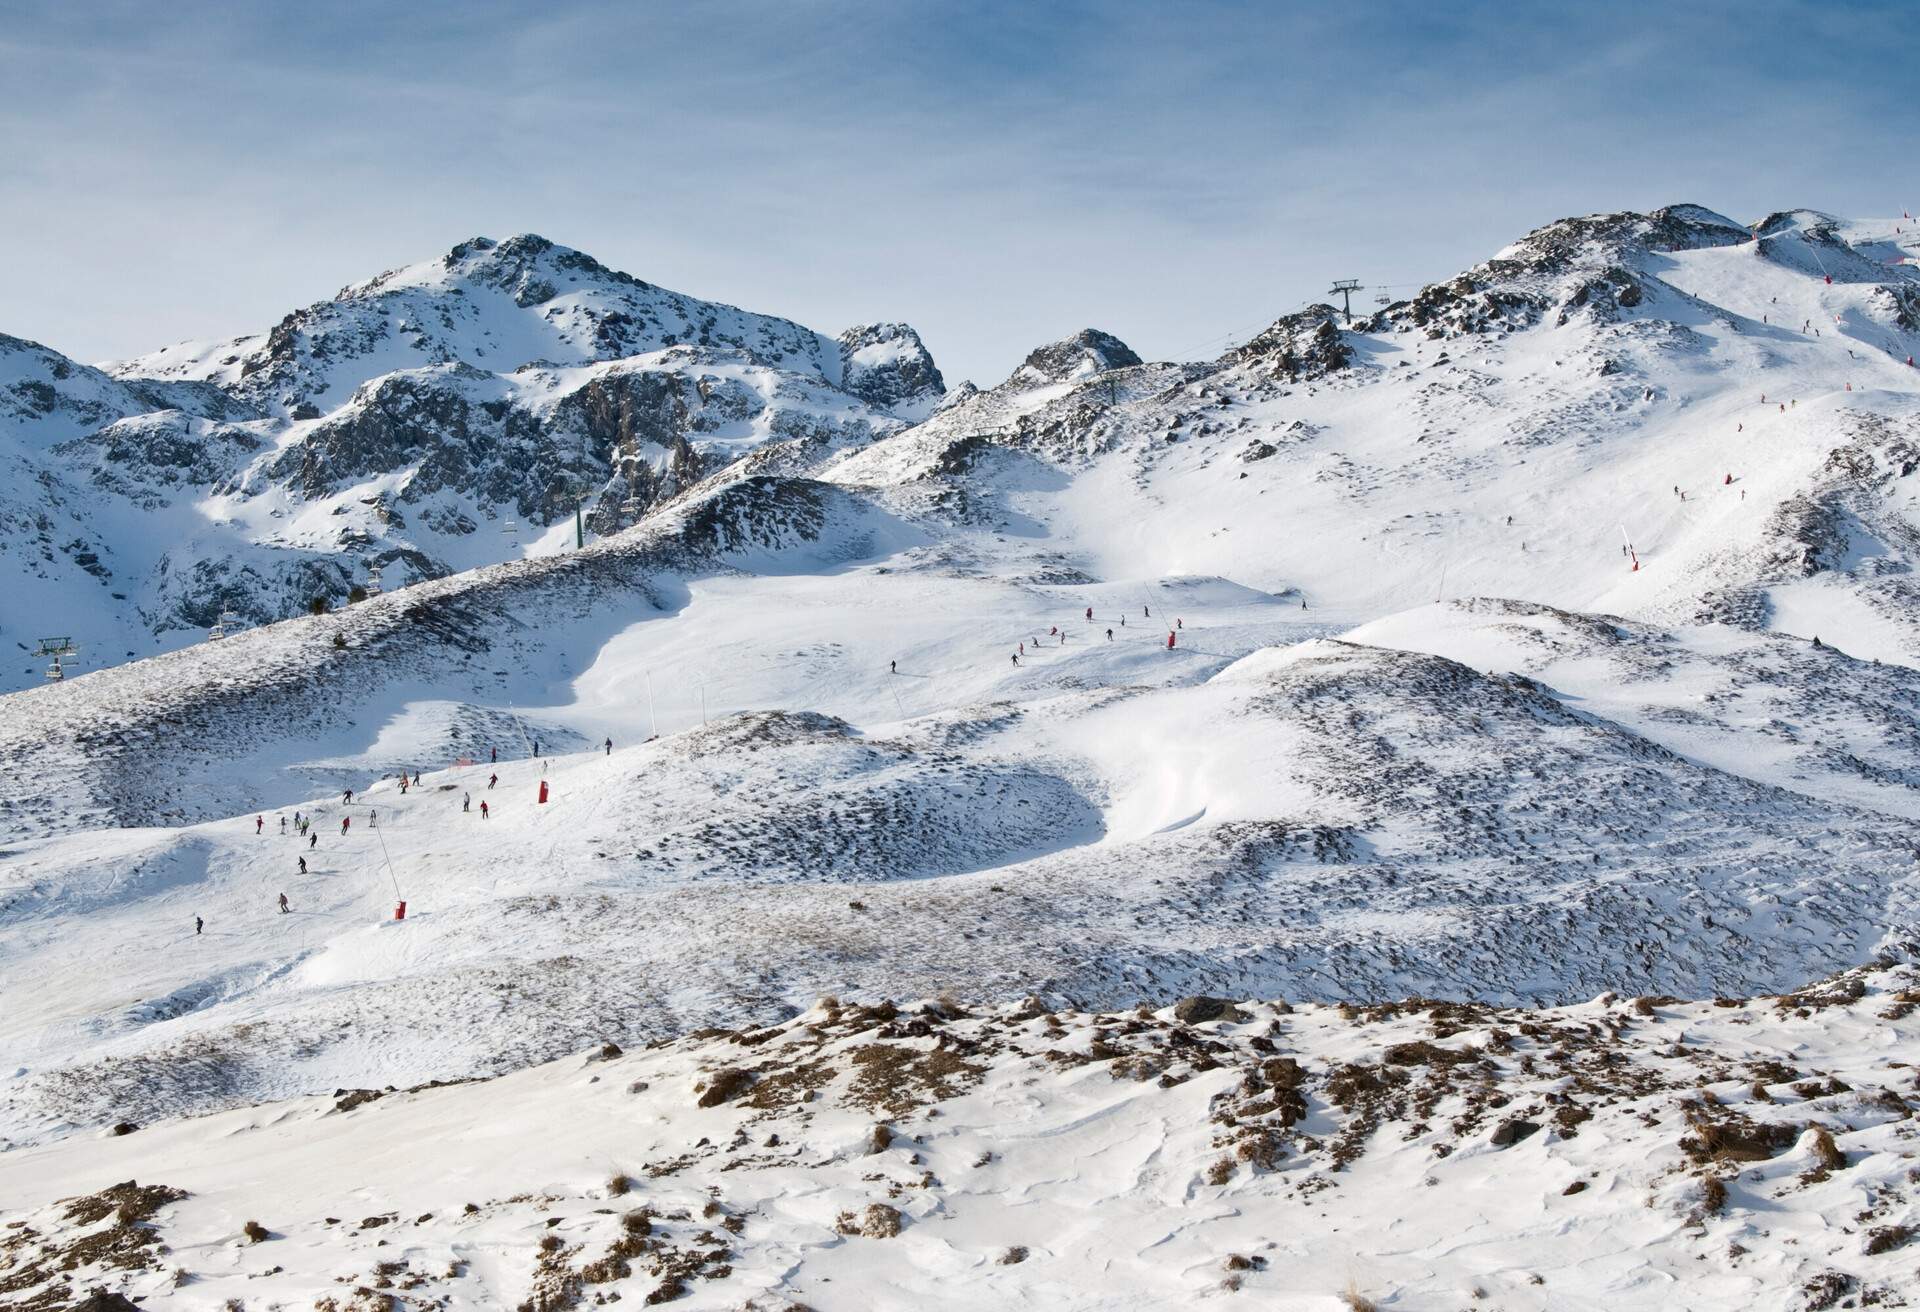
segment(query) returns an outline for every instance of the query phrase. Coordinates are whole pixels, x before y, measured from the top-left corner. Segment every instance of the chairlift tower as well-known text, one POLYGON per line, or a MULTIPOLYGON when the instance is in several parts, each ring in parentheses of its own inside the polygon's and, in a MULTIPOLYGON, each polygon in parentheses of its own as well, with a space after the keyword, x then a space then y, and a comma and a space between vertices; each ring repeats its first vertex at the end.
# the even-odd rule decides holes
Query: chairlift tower
POLYGON ((621 457, 621 477, 626 486, 626 494, 619 507, 620 516, 627 521, 636 522, 643 507, 641 502, 635 493, 634 486, 639 464, 639 459, 636 440, 629 438, 621 457))
POLYGON ((36 659, 50 658, 51 663, 44 674, 48 681, 62 681, 66 675, 62 659, 75 655, 78 649, 68 636, 40 638, 33 654, 36 659))
POLYGON ((1346 319, 1350 327, 1353 320, 1351 309, 1351 293, 1362 289, 1357 279, 1342 279, 1334 282, 1329 295, 1338 294, 1342 296, 1346 319))

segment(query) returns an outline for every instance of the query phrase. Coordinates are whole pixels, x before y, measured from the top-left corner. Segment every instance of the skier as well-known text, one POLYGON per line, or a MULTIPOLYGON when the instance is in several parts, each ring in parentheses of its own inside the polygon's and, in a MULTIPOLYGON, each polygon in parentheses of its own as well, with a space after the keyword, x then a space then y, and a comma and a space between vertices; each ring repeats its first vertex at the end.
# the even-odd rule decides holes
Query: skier
POLYGON ((1176 635, 1174 631, 1169 631, 1167 639, 1167 649, 1170 650, 1174 649, 1176 644, 1176 635))
POLYGON ((463 813, 470 811, 471 803, 470 793, 463 792, 463 803, 462 805, 463 813))
POLYGON ((536 758, 538 758, 540 754, 538 741, 534 740, 532 743, 532 755, 536 758))
POLYGON ((287 833, 287 818, 282 814, 279 818, 280 831, 284 837, 287 833))
POLYGON ((417 787, 421 782, 421 777, 418 771, 416 769, 413 779, 413 785, 417 787))
POLYGON ((1113 640, 1114 636, 1113 629, 1110 627, 1106 629, 1106 636, 1109 641, 1113 640))
POLYGON ((1723 486, 1727 485, 1731 485, 1733 481, 1729 471, 1725 476, 1723 486))
POLYGON ((309 834, 310 844, 310 851, 317 846, 317 834, 309 834))
POLYGON ((1510 514, 1506 516, 1505 521, 1506 526, 1511 526, 1512 522, 1512 517, 1510 514))
POLYGON ((1059 632, 1058 626, 1051 626, 1049 632, 1049 636, 1057 636, 1059 632))
POLYGON ((1126 627, 1126 618, 1123 614, 1120 621, 1121 627, 1126 627))
POLYGON ((278 903, 280 914, 287 914, 289 910, 287 895, 283 892, 278 895, 278 903))
POLYGON ((257 815, 256 818, 256 835, 260 834, 263 830, 264 826, 264 822, 263 818, 257 815))
POLYGON ((1019 643, 1018 650, 1020 654, 1024 654, 1025 642, 1023 641, 1019 643))
POLYGON ((490 817, 490 810, 488 802, 483 799, 480 810, 484 821, 490 817))
POLYGON ((403 772, 400 776, 400 790, 403 796, 407 794, 409 786, 408 776, 403 772))
POLYGON ((1016 669, 1019 665, 1020 657, 1018 653, 1012 655, 1012 664, 1016 669))
POLYGON ((491 790, 496 786, 498 777, 496 772, 489 776, 488 789, 491 790))
POLYGON ((348 832, 350 825, 350 816, 348 817, 343 817, 341 823, 341 832, 343 836, 348 832))
POLYGON ((195 915, 194 919, 196 936, 202 934, 204 922, 201 917, 195 915))
POLYGON ((1059 634, 1059 639, 1060 645, 1065 645, 1067 638, 1067 634, 1062 630, 1059 634))
POLYGON ((1183 630, 1184 626, 1182 619, 1178 618, 1176 620, 1176 626, 1177 630, 1183 630))
POLYGON ((490 764, 497 763, 497 747, 490 748, 490 764))
POLYGON ((353 791, 349 788, 343 793, 343 803, 349 805, 352 803, 353 795, 353 791))
POLYGON ((306 860, 303 856, 298 859, 298 870, 300 874, 304 876, 308 873, 308 868, 306 860))
POLYGON ((897 659, 890 660, 890 674, 894 674, 897 675, 897 659))
POLYGON ((605 755, 610 756, 612 743, 610 736, 604 741, 605 755))
POLYGON ((1149 618, 1151 617, 1150 609, 1151 608, 1143 605, 1143 616, 1149 618))
POLYGON ((1087 622, 1092 622, 1092 609, 1090 606, 1085 609, 1085 615, 1087 622))

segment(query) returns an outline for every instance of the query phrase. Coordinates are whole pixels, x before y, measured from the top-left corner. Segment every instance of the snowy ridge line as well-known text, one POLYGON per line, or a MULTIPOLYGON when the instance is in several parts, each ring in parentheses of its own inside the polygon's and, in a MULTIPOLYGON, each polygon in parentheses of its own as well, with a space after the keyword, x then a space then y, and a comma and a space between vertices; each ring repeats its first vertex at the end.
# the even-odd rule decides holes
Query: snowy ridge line
POLYGON ((208 1307, 233 1299, 348 1311, 472 1307, 574 1308, 630 1299, 772 1312, 882 1308, 1181 1308, 1236 1295, 1302 1308, 1473 1305, 1572 1312, 1794 1312, 1838 1306, 1901 1306, 1920 1233, 1920 1174, 1914 1171, 1920 974, 1883 960, 1777 996, 1699 1000, 1610 994, 1567 1007, 1524 1009, 1414 998, 1362 1007, 1191 995, 1172 1006, 1082 1012, 1043 1005, 821 1001, 774 1026, 696 1031, 628 1052, 614 1042, 497 1080, 405 1089, 353 1088, 16 1153, 0 1183, 0 1287, 35 1306, 208 1307))

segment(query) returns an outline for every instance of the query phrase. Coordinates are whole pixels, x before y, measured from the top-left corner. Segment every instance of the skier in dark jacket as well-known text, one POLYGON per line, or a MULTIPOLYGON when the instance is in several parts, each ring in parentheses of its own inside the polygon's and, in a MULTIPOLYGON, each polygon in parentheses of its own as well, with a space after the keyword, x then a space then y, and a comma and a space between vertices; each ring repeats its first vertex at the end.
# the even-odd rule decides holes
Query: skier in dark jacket
POLYGON ((197 914, 194 918, 196 936, 203 932, 203 920, 197 914))
POLYGON ((306 860, 303 856, 298 859, 298 870, 300 874, 304 876, 308 873, 308 868, 306 860))

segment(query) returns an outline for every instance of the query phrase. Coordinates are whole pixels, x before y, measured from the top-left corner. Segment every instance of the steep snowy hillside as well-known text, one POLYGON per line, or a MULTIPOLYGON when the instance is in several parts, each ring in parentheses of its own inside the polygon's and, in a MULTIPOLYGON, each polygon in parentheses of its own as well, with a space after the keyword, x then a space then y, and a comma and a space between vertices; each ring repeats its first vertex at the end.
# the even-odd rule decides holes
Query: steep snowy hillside
MULTIPOLYGON (((245 625, 297 616, 317 597, 339 602, 380 568, 388 587, 573 544, 576 510, 596 535, 630 526, 653 506, 765 442, 801 438, 864 442, 924 415, 942 395, 943 380, 916 334, 904 324, 861 325, 834 339, 790 323, 662 290, 535 236, 465 242, 440 261, 393 271, 292 315, 262 336, 169 348, 101 373, 29 344, 0 338, 0 453, 19 495, 0 502, 0 518, 26 532, 4 548, 30 582, 0 606, 0 639, 24 647, 56 631, 80 642, 84 669, 197 640, 229 611, 245 625)), ((24 660, 0 673, 0 689, 28 686, 42 671, 24 660)))
POLYGON ((825 1000, 779 1026, 707 1031, 636 1053, 612 1044, 498 1081, 404 1090, 358 1089, 11 1155, 0 1179, 0 1286, 26 1307, 420 1309, 585 1307, 621 1302, 778 1312, 922 1308, 1464 1308, 1774 1312, 1910 1305, 1920 1210, 1913 1160, 1918 985, 1911 968, 1873 968, 1771 999, 1618 997, 1538 1011, 1419 1000, 1359 1009, 1193 997, 1172 1008, 1052 1012, 1037 1001, 988 1009, 825 1000))

